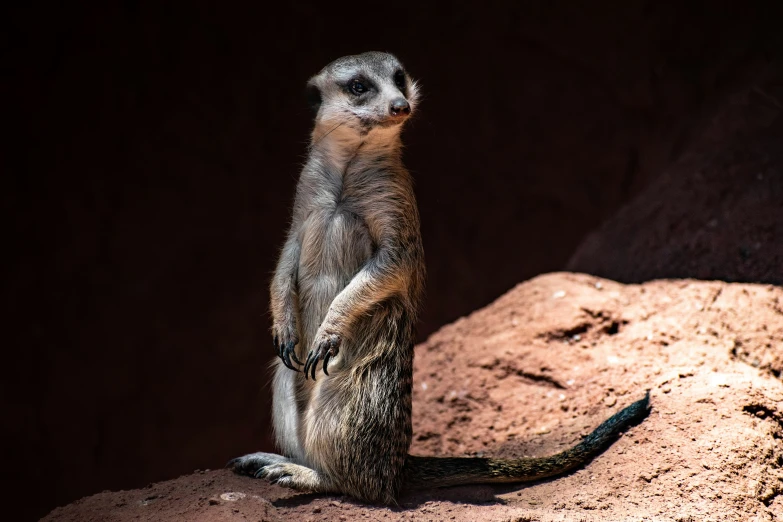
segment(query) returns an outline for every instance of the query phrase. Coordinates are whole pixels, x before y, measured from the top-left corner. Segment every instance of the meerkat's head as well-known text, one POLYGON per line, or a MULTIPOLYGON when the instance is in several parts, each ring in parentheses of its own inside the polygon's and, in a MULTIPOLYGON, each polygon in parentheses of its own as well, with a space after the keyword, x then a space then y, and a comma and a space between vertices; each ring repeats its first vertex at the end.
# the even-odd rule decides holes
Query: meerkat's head
POLYGON ((399 130, 402 124, 415 110, 418 97, 417 85, 408 75, 402 65, 394 55, 380 52, 369 52, 340 58, 325 67, 316 75, 310 79, 307 85, 308 102, 316 113, 315 122, 316 130, 326 131, 339 126, 342 132, 353 131, 360 135, 365 135, 377 129, 399 130))

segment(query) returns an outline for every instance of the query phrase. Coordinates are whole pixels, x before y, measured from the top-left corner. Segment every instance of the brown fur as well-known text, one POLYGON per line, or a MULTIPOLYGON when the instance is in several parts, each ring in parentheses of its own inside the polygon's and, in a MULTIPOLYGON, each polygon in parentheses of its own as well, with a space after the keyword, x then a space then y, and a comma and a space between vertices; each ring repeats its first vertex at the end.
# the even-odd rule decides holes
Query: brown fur
POLYGON ((410 175, 401 162, 400 130, 407 114, 392 114, 395 101, 415 109, 418 96, 416 84, 405 74, 396 58, 385 53, 368 53, 336 59, 307 84, 317 113, 308 159, 297 185, 291 226, 270 288, 274 343, 278 353, 274 378, 273 417, 276 439, 285 456, 259 452, 234 459, 229 464, 237 471, 269 479, 300 490, 343 493, 369 502, 394 503, 404 484, 438 486, 464 483, 521 481, 553 475, 583 463, 622 429, 647 413, 647 403, 641 401, 612 417, 578 446, 551 458, 513 460, 409 457, 408 452, 412 438, 411 399, 414 331, 424 284, 424 261, 418 214, 410 175), (367 92, 351 92, 358 82, 367 92))

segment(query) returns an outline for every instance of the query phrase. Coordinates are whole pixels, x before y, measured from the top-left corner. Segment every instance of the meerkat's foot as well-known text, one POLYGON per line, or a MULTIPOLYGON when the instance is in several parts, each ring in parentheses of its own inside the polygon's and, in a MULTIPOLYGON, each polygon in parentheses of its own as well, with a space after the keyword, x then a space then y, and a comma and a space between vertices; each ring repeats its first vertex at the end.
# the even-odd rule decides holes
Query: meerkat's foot
POLYGON ((318 361, 323 360, 323 370, 325 375, 329 376, 327 368, 330 359, 338 354, 342 339, 339 335, 327 332, 319 333, 316 337, 314 344, 314 348, 310 351, 304 366, 304 374, 306 379, 309 372, 315 381, 318 361))
POLYGON ((231 468, 235 473, 253 476, 261 469, 265 466, 273 464, 290 463, 290 459, 281 455, 271 453, 258 452, 231 459, 226 465, 225 468, 231 468))
POLYGON ((302 491, 313 492, 326 492, 328 489, 325 481, 322 475, 313 469, 300 465, 290 462, 286 463, 278 463, 265 466, 256 471, 255 478, 265 478, 274 484, 302 491))
POLYGON ((264 478, 275 484, 303 491, 316 492, 327 492, 329 489, 323 475, 312 469, 295 463, 283 456, 270 453, 258 452, 233 459, 227 463, 226 467, 232 468, 236 473, 252 476, 258 478, 264 478))

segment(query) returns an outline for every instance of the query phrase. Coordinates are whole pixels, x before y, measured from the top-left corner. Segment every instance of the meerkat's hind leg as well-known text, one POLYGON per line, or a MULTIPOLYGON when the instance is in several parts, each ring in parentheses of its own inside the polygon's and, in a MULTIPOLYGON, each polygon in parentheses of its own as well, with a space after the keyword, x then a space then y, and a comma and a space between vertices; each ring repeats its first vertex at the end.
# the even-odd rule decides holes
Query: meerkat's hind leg
POLYGON ((324 475, 311 468, 291 462, 281 462, 267 465, 257 470, 255 474, 255 478, 264 478, 275 484, 306 492, 318 492, 323 493, 333 491, 324 475))
POLYGON ((256 452, 232 459, 227 463, 225 467, 230 469, 239 474, 255 476, 258 471, 264 467, 273 464, 288 463, 292 461, 286 457, 278 454, 261 452, 256 452))
POLYGON ((233 459, 227 463, 226 467, 237 473, 258 478, 265 478, 271 482, 283 486, 303 491, 316 492, 326 492, 331 491, 324 476, 311 468, 297 464, 290 459, 281 455, 271 453, 257 452, 233 459))

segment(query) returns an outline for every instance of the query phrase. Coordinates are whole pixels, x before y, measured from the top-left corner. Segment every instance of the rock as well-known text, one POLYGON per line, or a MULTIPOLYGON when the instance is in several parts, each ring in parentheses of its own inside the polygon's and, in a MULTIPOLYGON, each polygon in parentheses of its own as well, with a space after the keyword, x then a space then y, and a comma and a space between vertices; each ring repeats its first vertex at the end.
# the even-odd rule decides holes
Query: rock
POLYGON ((414 453, 424 455, 544 456, 574 444, 611 414, 651 389, 652 412, 646 420, 628 431, 584 468, 553 480, 525 485, 469 486, 406 493, 397 508, 370 506, 342 497, 303 494, 221 470, 191 475, 152 485, 150 489, 97 494, 50 513, 46 521, 152 518, 159 520, 203 520, 238 514, 250 519, 289 520, 318 516, 318 520, 363 519, 372 521, 421 520, 594 520, 598 508, 601 520, 637 519, 656 512, 664 519, 691 520, 722 519, 765 520, 783 512, 783 441, 783 385, 774 367, 753 365, 733 346, 740 335, 747 353, 773 352, 771 360, 780 360, 783 350, 783 289, 775 286, 677 280, 626 285, 582 274, 554 273, 522 283, 490 305, 437 332, 416 349, 415 382, 428 381, 427 390, 414 386, 414 453), (586 349, 561 334, 578 328, 586 349), (460 401, 438 401, 452 390, 466 390, 460 401), (208 505, 227 490, 237 500, 208 505), (451 363, 439 372, 432 372, 448 354, 451 363), (556 291, 565 291, 568 299, 549 299, 556 291), (507 323, 511 313, 520 320, 516 328, 507 323), (143 506, 139 501, 154 495, 157 501, 143 506))

